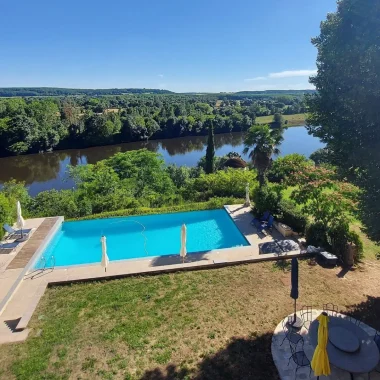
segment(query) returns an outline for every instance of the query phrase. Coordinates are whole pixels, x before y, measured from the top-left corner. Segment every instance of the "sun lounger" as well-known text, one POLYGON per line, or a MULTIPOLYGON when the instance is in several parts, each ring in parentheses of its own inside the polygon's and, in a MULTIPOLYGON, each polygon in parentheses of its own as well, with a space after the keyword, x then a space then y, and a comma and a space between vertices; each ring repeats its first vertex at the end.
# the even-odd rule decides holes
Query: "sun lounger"
POLYGON ((13 229, 12 227, 7 224, 4 224, 3 227, 4 229, 8 234, 7 238, 9 239, 10 238, 23 235, 28 235, 31 231, 31 229, 27 229, 17 230, 13 229))
POLYGON ((0 250, 10 250, 10 251, 17 247, 19 243, 20 242, 14 241, 16 242, 8 243, 1 243, 0 241, 0 250))

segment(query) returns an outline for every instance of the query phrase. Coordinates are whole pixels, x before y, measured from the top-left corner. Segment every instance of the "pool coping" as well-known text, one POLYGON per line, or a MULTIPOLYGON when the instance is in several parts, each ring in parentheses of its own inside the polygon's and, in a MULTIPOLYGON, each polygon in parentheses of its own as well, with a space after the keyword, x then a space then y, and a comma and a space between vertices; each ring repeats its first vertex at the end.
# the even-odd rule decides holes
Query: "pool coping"
MULTIPOLYGON (((230 247, 211 249, 213 250, 205 250, 201 251, 187 252, 187 256, 217 252, 225 250, 233 249, 246 248, 251 246, 251 244, 245 235, 236 224, 226 204, 222 208, 218 208, 206 210, 200 210, 180 211, 171 213, 153 214, 145 215, 119 216, 115 217, 84 220, 75 221, 77 220, 62 220, 61 225, 62 223, 83 222, 108 219, 125 218, 141 216, 169 215, 179 213, 189 213, 213 211, 224 211, 233 224, 235 228, 247 245, 238 245, 230 247)), ((149 260, 151 261, 160 257, 178 257, 178 254, 173 253, 168 255, 160 255, 140 257, 136 257, 114 260, 110 260, 110 263, 120 263, 144 260, 149 260)), ((28 263, 29 269, 40 270, 42 268, 34 268, 37 262, 39 256, 47 247, 55 236, 59 229, 55 229, 54 233, 49 236, 47 242, 41 250, 40 250, 38 256, 36 253, 32 258, 33 262, 32 264, 28 263)), ((99 265, 99 262, 93 262, 91 263, 85 263, 69 265, 56 266, 52 267, 57 270, 64 269, 68 269, 76 267, 80 267, 95 266, 99 265)), ((50 267, 45 268, 50 270, 50 267)), ((1 308, 0 313, 1 315, 1 308)))
POLYGON ((29 271, 34 264, 37 259, 42 253, 50 242, 53 237, 61 225, 64 219, 64 216, 58 216, 56 221, 52 227, 42 241, 40 245, 36 250, 32 256, 29 261, 21 271, 20 273, 4 298, 0 301, 0 317, 9 302, 16 291, 22 282, 25 276, 29 271))

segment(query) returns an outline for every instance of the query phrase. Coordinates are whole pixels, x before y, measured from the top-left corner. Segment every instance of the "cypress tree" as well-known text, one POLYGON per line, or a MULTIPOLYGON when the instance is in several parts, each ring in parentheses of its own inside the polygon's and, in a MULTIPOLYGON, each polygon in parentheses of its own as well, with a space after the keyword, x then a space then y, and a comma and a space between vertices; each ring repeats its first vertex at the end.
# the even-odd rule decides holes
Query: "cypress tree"
POLYGON ((214 133, 213 124, 211 121, 210 124, 208 131, 208 137, 206 153, 205 171, 208 175, 209 174, 214 172, 215 150, 214 139, 214 133))

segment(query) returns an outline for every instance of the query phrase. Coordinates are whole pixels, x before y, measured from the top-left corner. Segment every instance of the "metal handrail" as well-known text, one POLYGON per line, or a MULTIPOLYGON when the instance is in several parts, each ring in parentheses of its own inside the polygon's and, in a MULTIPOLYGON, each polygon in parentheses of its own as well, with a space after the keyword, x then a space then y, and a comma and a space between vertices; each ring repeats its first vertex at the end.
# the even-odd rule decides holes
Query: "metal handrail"
POLYGON ((52 267, 50 268, 54 269, 56 264, 56 261, 54 255, 51 255, 50 259, 51 261, 52 267))

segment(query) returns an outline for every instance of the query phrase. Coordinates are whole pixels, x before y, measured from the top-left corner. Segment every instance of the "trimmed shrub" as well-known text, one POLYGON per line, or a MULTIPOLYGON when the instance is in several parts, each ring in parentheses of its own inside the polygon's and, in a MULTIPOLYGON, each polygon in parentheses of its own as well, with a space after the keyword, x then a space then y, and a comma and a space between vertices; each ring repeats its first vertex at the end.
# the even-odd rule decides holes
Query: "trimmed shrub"
POLYGON ((308 220, 306 216, 298 209, 294 203, 288 200, 282 199, 279 204, 280 211, 278 219, 281 222, 291 227, 295 231, 299 233, 304 233, 308 220))
POLYGON ((363 251, 363 244, 358 234, 354 231, 349 231, 349 224, 342 221, 342 223, 337 224, 333 226, 329 229, 327 234, 331 245, 331 252, 342 259, 344 254, 348 248, 348 244, 351 243, 355 245, 357 250, 357 255, 354 256, 354 261, 357 262, 361 259, 363 251))
POLYGON ((317 222, 310 224, 306 227, 306 231, 305 236, 307 245, 311 245, 317 247, 324 247, 325 249, 329 249, 330 245, 329 246, 327 235, 327 231, 325 227, 322 223, 318 222, 317 222))
POLYGON ((258 214, 262 214, 266 211, 270 211, 271 213, 275 215, 279 214, 280 210, 279 206, 281 199, 281 195, 279 191, 277 191, 272 187, 266 185, 259 188, 257 188, 254 192, 252 201, 253 199, 255 210, 258 214))
POLYGON ((86 216, 78 218, 72 218, 68 220, 85 220, 105 218, 138 215, 160 214, 165 213, 170 213, 190 211, 197 211, 215 209, 221 208, 225 205, 230 204, 242 204, 244 201, 244 199, 229 198, 211 198, 208 202, 194 203, 187 203, 175 206, 172 206, 157 208, 139 207, 121 210, 100 213, 86 216))

